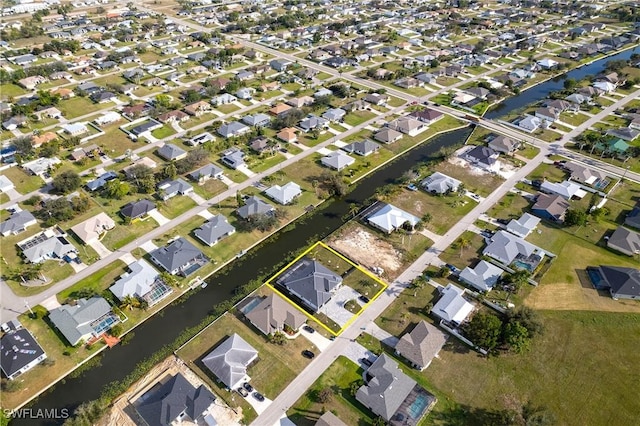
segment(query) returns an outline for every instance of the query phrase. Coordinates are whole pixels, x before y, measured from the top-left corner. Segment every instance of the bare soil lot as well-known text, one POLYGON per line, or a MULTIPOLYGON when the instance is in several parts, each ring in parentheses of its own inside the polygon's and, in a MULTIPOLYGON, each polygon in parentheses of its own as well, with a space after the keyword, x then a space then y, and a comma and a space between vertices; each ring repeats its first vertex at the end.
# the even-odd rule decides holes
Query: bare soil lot
POLYGON ((367 268, 380 267, 389 272, 395 272, 402 266, 401 253, 393 247, 390 243, 379 238, 362 227, 356 227, 349 230, 338 237, 332 237, 328 242, 329 245, 340 252, 344 253, 349 257, 367 268))

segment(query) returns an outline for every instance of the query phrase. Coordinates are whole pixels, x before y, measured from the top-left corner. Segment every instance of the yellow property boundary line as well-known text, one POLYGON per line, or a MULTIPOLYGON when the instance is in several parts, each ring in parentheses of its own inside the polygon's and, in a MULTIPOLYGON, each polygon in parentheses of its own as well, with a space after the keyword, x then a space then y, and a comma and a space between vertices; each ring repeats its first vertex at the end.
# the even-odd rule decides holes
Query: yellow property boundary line
POLYGON ((321 241, 318 241, 281 269, 265 282, 266 286, 268 287, 303 314, 308 318, 312 320, 332 335, 337 336, 341 334, 363 311, 366 307, 376 299, 388 286, 386 283, 366 269, 355 263, 321 241), (322 247, 343 260, 353 267, 378 283, 383 287, 372 297, 368 303, 361 307, 359 311, 353 315, 341 329, 336 332, 310 314, 284 294, 275 288, 271 283, 274 280, 286 270, 318 246, 322 247))

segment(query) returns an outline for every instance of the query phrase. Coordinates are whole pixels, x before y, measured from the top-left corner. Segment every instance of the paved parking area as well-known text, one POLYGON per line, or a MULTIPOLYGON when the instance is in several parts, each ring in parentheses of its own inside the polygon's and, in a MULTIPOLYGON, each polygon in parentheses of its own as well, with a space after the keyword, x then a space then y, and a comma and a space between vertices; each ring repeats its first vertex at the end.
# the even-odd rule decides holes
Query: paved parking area
POLYGON ((159 248, 150 240, 141 245, 140 247, 148 253, 159 248))
POLYGON ((373 362, 377 357, 376 355, 357 342, 349 342, 349 344, 345 345, 343 350, 342 355, 348 358, 355 363, 366 369, 367 367, 359 361, 363 358, 365 358, 373 362))
POLYGON ((331 344, 331 340, 327 339, 321 334, 317 332, 314 333, 310 333, 305 330, 301 328, 300 331, 300 335, 304 336, 308 340, 320 351, 324 350, 331 344))
POLYGON ((110 255, 112 252, 105 247, 100 241, 95 240, 89 243, 89 244, 96 252, 101 259, 106 257, 110 255))
POLYGON ((353 314, 344 308, 345 303, 350 300, 357 300, 360 295, 361 294, 347 286, 342 286, 337 291, 330 301, 319 310, 342 327, 353 317, 353 314))
MULTIPOLYGON (((259 401, 253 396, 253 392, 248 395, 245 399, 254 409, 258 414, 261 414, 271 403, 273 401, 265 397, 264 401, 259 401)), ((254 388, 254 392, 260 392, 259 390, 255 389, 254 388)))

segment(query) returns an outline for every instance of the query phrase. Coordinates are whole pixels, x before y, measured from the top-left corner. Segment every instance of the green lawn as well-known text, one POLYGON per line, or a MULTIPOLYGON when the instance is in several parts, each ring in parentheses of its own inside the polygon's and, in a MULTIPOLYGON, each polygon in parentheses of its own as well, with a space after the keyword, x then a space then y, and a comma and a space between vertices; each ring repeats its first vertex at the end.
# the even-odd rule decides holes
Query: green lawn
POLYGON ((362 123, 375 117, 376 116, 374 113, 367 111, 354 111, 347 114, 344 119, 345 123, 352 126, 356 126, 362 123))
POLYGON ((504 180, 501 177, 487 173, 479 174, 472 173, 468 168, 464 167, 446 161, 438 164, 434 167, 434 170, 445 174, 459 180, 464 183, 465 187, 469 190, 483 196, 487 196, 500 186, 504 180))
POLYGON ((351 395, 350 388, 352 383, 361 380, 362 369, 352 361, 340 355, 329 367, 287 412, 287 416, 298 426, 313 426, 321 415, 326 411, 332 411, 347 425, 372 425, 373 418, 372 413, 351 395), (329 402, 323 403, 318 400, 318 394, 323 389, 329 389, 333 390, 333 396, 329 402))
POLYGON ((477 203, 466 197, 460 197, 456 194, 448 196, 438 196, 427 193, 421 190, 413 192, 403 187, 398 194, 389 198, 388 202, 420 218, 426 213, 430 213, 432 217, 430 222, 426 224, 426 228, 438 234, 442 235, 466 214, 474 208, 477 203))
POLYGON ((201 184, 194 184, 193 187, 195 193, 201 196, 206 199, 209 199, 220 193, 226 191, 227 187, 221 180, 217 179, 210 179, 201 184))
POLYGON ((10 179, 14 185, 16 190, 22 194, 28 194, 41 188, 45 184, 41 178, 29 174, 16 165, 5 170, 0 173, 10 179))
POLYGON ((56 295, 58 302, 63 303, 70 298, 74 298, 77 291, 86 289, 87 290, 94 290, 99 294, 113 284, 116 278, 123 274, 126 270, 126 266, 124 262, 117 260, 86 278, 67 288, 56 295))
POLYGON ((366 157, 362 157, 357 155, 353 155, 356 159, 355 163, 347 168, 343 173, 353 183, 370 173, 377 167, 394 158, 395 154, 383 147, 376 152, 366 157))
POLYGON ((129 149, 133 150, 140 147, 142 144, 134 142, 126 136, 127 135, 118 127, 124 123, 121 121, 116 123, 104 126, 102 129, 105 133, 105 134, 92 140, 91 142, 96 144, 102 148, 110 157, 117 157, 122 155, 129 149))
POLYGON ((176 196, 166 201, 158 202, 158 208, 159 212, 169 219, 173 219, 179 216, 187 211, 192 208, 196 206, 196 203, 190 198, 186 196, 176 196))
POLYGON ((163 139, 175 134, 177 132, 169 125, 163 125, 163 127, 155 130, 151 132, 152 136, 158 139, 163 139))
POLYGON ((534 405, 548 410, 554 418, 551 424, 573 425, 634 424, 640 409, 640 401, 633 392, 627 391, 636 387, 638 378, 632 366, 640 364, 640 353, 637 349, 637 341, 628 337, 640 335, 640 319, 639 315, 589 312, 560 312, 540 311, 545 329, 543 336, 533 339, 531 350, 521 355, 511 354, 488 358, 481 357, 452 338, 423 375, 448 399, 456 401, 461 406, 440 414, 433 412, 428 419, 434 425, 499 424, 484 421, 483 417, 530 401, 534 405))
POLYGON ((516 153, 516 154, 526 158, 528 159, 532 159, 536 156, 537 156, 540 151, 540 149, 534 146, 529 144, 525 144, 524 148, 519 149, 516 153))
POLYGON ((110 102, 102 104, 95 103, 87 98, 77 96, 70 99, 62 100, 57 107, 67 119, 70 119, 81 116, 112 107, 114 103, 110 102))
POLYGON ((3 99, 6 99, 23 95, 29 92, 25 89, 15 84, 0 84, 0 93, 3 99))
POLYGON ((125 226, 119 215, 118 217, 116 227, 108 232, 103 238, 101 242, 110 250, 116 250, 128 244, 137 238, 146 234, 158 226, 157 224, 151 217, 144 220, 135 221, 125 226))
POLYGON ((497 203, 488 210, 487 215, 496 219, 518 219, 524 212, 528 211, 531 204, 529 201, 522 196, 511 192, 509 192, 497 203))
POLYGON ((482 255, 482 251, 486 245, 482 236, 466 230, 456 241, 441 253, 439 257, 445 262, 462 269, 479 260, 482 255), (468 247, 462 247, 460 243, 465 239, 468 243, 468 247))
POLYGON ((406 332, 411 331, 416 324, 423 320, 433 323, 433 320, 426 314, 425 307, 434 300, 438 293, 437 289, 429 284, 425 284, 420 288, 408 288, 404 290, 398 296, 375 321, 377 325, 395 336, 401 336, 406 332))
POLYGON ((284 156, 278 153, 274 155, 269 157, 261 158, 256 158, 255 161, 248 164, 251 170, 256 173, 259 173, 267 170, 286 160, 284 156))
POLYGON ((242 406, 245 424, 249 424, 257 415, 246 401, 238 395, 234 398, 201 363, 200 359, 214 348, 227 336, 237 333, 259 352, 259 360, 248 369, 248 374, 251 378, 251 383, 268 398, 273 399, 305 368, 308 362, 301 354, 303 349, 317 350, 308 340, 300 336, 293 340, 288 340, 282 346, 269 343, 266 337, 243 320, 230 313, 226 313, 186 346, 177 351, 177 355, 204 380, 210 385, 216 394, 220 396, 232 407, 242 406))

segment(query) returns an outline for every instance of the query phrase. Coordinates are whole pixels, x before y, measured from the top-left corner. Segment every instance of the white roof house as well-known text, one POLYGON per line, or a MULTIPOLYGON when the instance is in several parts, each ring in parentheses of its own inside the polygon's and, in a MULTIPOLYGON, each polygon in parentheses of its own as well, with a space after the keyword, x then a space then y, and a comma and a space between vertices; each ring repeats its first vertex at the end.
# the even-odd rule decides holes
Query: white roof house
POLYGON ((458 180, 439 172, 435 172, 420 183, 423 188, 428 191, 434 193, 441 194, 445 193, 449 191, 456 191, 461 183, 462 182, 458 180))
POLYGON ((244 381, 248 379, 247 372, 247 368, 258 358, 258 351, 255 349, 240 336, 234 333, 230 336, 202 359, 202 363, 223 383, 230 389, 234 389, 244 381))
POLYGON ((459 279, 465 283, 481 291, 490 291, 497 282, 503 271, 502 269, 486 261, 482 260, 473 268, 467 267, 459 274, 459 279))
POLYGON ((301 189, 299 185, 293 182, 289 182, 282 186, 278 185, 274 185, 266 190, 265 193, 268 197, 277 202, 284 205, 291 203, 293 200, 301 194, 301 189))
POLYGON ((512 219, 507 225, 506 230, 520 237, 525 238, 535 229, 540 222, 540 219, 528 213, 524 213, 519 219, 512 219))
POLYGON ((441 297, 432 309, 431 312, 443 321, 457 324, 461 324, 469 315, 473 311, 474 307, 473 305, 465 300, 463 296, 465 290, 461 289, 453 284, 448 284, 441 292, 441 297))
POLYGON ((6 192, 15 188, 14 184, 13 183, 10 179, 3 175, 0 175, 0 192, 6 192))
POLYGON ((322 164, 326 166, 339 171, 349 166, 355 162, 355 159, 344 153, 340 151, 334 151, 329 154, 321 158, 322 164))
POLYGON ((568 200, 574 197, 581 199, 588 193, 581 189, 580 185, 566 180, 560 183, 549 182, 545 179, 540 188, 543 192, 559 195, 568 200))
POLYGON ((420 220, 420 219, 390 204, 384 204, 383 206, 375 211, 369 216, 368 215, 367 220, 371 225, 384 231, 390 233, 401 227, 407 222, 412 226, 415 226, 420 220))
POLYGON ((62 126, 64 132, 72 136, 75 136, 83 134, 88 132, 89 131, 87 127, 84 123, 70 123, 72 124, 67 124, 62 126))
POLYGON ((99 117, 94 120, 96 124, 101 126, 107 124, 113 123, 118 121, 123 118, 120 114, 114 111, 108 111, 99 117))
POLYGON ((169 295, 173 290, 156 279, 159 277, 159 272, 143 259, 140 259, 128 265, 129 272, 124 273, 120 277, 109 289, 120 301, 129 296, 141 298, 148 301, 150 307, 151 306, 169 295))
POLYGON ((22 164, 23 169, 28 170, 31 174, 42 177, 46 173, 55 165, 62 163, 57 157, 45 158, 41 158, 22 164))

